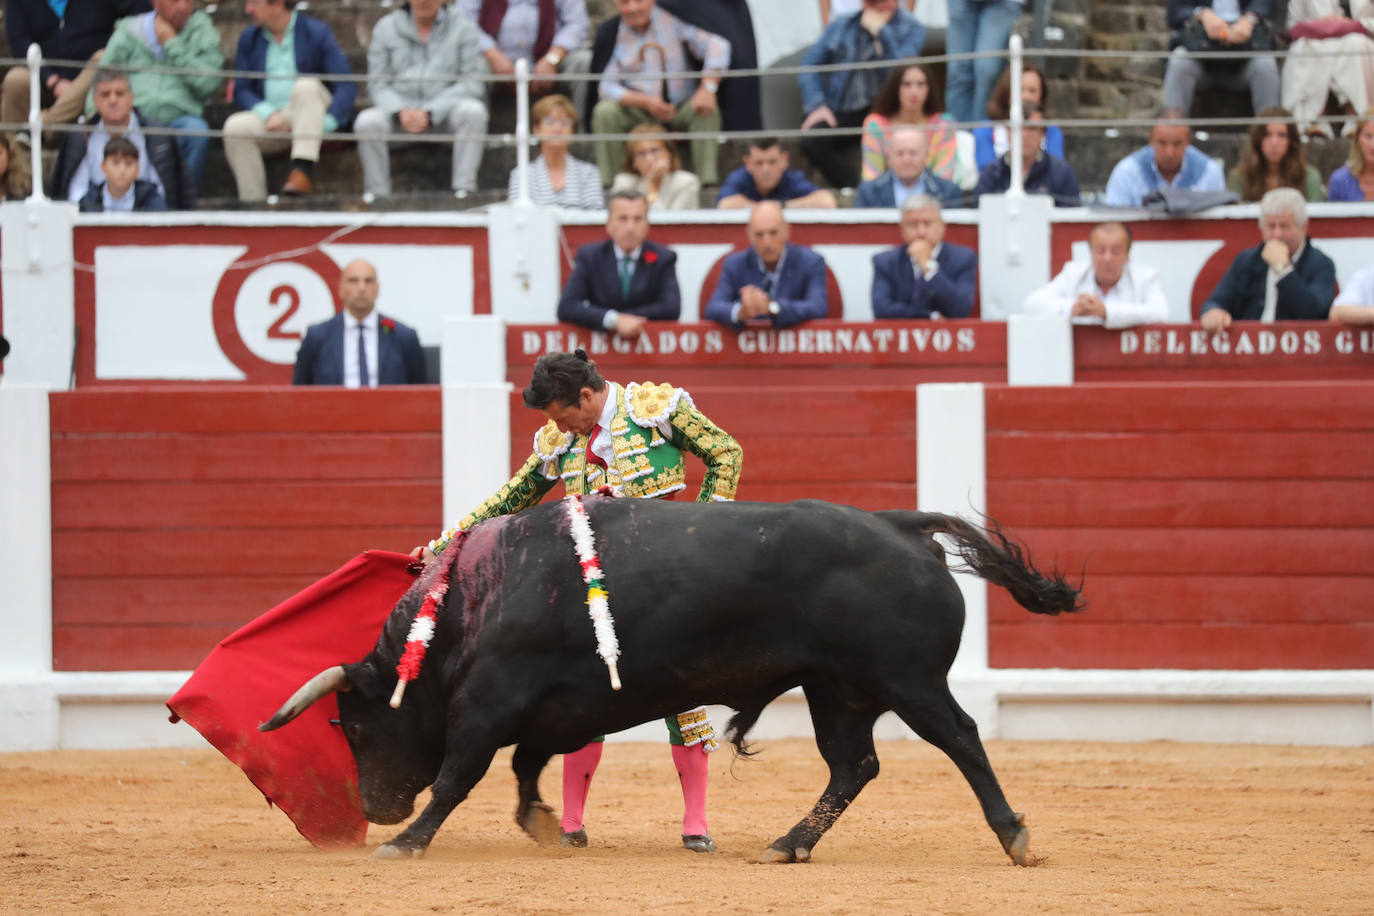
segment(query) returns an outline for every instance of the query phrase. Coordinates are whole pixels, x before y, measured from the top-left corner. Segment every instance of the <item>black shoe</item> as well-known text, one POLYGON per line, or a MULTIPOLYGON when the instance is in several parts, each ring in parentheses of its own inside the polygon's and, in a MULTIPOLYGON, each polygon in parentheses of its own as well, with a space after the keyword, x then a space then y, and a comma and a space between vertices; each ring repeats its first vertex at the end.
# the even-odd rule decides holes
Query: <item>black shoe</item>
POLYGON ((682 839, 683 847, 693 852, 704 853, 714 852, 716 847, 712 839, 709 835, 683 835, 682 839))
POLYGON ((563 832, 560 839, 560 845, 565 847, 586 848, 588 845, 588 837, 585 828, 580 828, 576 831, 572 832, 563 832))

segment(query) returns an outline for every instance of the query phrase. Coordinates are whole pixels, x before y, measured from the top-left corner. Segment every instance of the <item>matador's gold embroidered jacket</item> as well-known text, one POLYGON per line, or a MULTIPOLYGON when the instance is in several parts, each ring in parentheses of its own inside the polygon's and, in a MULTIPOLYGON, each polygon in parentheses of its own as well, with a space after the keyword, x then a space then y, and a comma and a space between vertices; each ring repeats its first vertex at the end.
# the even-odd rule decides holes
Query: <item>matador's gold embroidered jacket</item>
POLYGON ((742 465, 742 450, 738 443, 696 408, 687 392, 667 384, 632 383, 624 387, 609 382, 616 406, 609 428, 615 460, 605 469, 587 459, 588 437, 560 431, 551 420, 535 434, 533 454, 507 483, 458 523, 457 528, 445 530, 429 547, 439 553, 459 529, 466 529, 485 519, 517 512, 534 505, 561 479, 569 495, 582 495, 608 485, 619 495, 642 498, 665 497, 685 488, 684 450, 703 460, 707 470, 697 501, 730 501, 735 496, 742 465))

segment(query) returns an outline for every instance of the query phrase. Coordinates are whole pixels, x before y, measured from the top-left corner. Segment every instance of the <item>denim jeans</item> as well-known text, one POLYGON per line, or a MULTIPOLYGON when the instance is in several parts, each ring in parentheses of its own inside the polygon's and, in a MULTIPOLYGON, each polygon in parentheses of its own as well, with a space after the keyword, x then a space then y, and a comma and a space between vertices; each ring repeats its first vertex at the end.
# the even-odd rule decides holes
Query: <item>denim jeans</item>
MULTIPOLYGON (((176 142, 182 157, 187 163, 194 184, 198 189, 205 168, 210 138, 206 136, 176 136, 176 142)), ((171 121, 168 126, 173 128, 206 130, 209 126, 203 118, 195 115, 183 115, 171 121)))
MULTIPOLYGON (((1023 9, 1023 4, 1014 0, 947 0, 948 24, 946 31, 946 50, 950 54, 1006 50, 1013 25, 1023 9)), ((982 58, 949 62, 947 72, 946 112, 955 120, 961 122, 981 121, 987 118, 986 108, 991 93, 1006 64, 1005 58, 982 58)))

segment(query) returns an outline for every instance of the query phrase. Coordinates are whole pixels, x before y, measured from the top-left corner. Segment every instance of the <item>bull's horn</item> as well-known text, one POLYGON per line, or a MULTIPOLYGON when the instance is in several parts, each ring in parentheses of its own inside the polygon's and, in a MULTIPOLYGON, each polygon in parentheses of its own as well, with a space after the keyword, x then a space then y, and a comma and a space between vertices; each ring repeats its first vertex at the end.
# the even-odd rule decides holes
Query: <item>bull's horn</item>
POLYGON ((342 666, 334 666, 320 672, 308 681, 266 722, 259 725, 257 730, 264 732, 273 730, 290 722, 316 701, 326 695, 338 691, 347 691, 351 687, 342 666))

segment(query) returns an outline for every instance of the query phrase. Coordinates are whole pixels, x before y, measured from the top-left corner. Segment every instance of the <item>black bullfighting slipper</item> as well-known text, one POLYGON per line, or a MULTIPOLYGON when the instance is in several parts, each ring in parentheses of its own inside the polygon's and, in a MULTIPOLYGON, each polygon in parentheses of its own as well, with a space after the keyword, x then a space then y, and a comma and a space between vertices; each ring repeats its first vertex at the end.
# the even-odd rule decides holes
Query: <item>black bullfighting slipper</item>
POLYGON ((560 846, 580 848, 586 848, 588 845, 588 837, 585 828, 580 828, 576 831, 572 832, 563 832, 560 839, 560 846))
POLYGON ((709 835, 684 835, 682 838, 684 848, 694 852, 703 853, 707 853, 714 852, 716 847, 712 839, 709 835))

